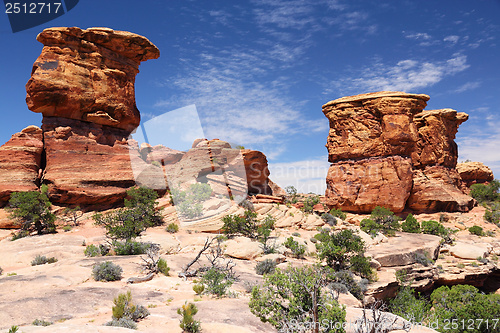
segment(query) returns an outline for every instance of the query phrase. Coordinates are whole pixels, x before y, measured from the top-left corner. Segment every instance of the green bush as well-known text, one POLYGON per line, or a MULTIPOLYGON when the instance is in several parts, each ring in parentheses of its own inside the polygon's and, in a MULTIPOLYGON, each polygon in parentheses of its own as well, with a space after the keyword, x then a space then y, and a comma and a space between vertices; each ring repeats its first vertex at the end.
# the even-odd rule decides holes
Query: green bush
POLYGON ((0 266, 0 275, 4 274, 3 273, 3 270, 0 266))
POLYGON ((169 268, 166 260, 162 258, 160 258, 157 263, 157 265, 158 271, 166 276, 170 276, 169 275, 170 268, 169 268))
POLYGON ((332 215, 328 213, 323 213, 321 216, 322 220, 327 224, 331 226, 337 225, 336 224, 337 222, 335 217, 332 215))
POLYGON ((262 245, 263 245, 263 249, 265 254, 273 253, 275 251, 275 247, 273 245, 269 245, 268 242, 270 238, 272 232, 275 228, 275 225, 276 219, 272 217, 269 215, 267 215, 257 228, 257 238, 262 245))
POLYGON ((251 238, 257 238, 257 231, 258 227, 257 222, 257 213, 253 212, 249 210, 246 210, 243 216, 235 215, 227 215, 222 218, 223 224, 222 229, 223 233, 229 237, 232 237, 236 235, 240 235, 251 238))
POLYGON ((429 315, 430 308, 430 304, 424 299, 420 297, 420 294, 415 295, 414 290, 410 288, 407 283, 399 288, 399 290, 395 298, 392 299, 389 303, 389 310, 393 313, 400 316, 405 319, 411 322, 418 323, 425 323, 429 315))
POLYGON ((470 190, 470 195, 480 203, 485 203, 494 201, 499 198, 498 190, 500 189, 500 182, 497 180, 492 180, 488 185, 482 184, 474 184, 470 186, 471 192, 470 190))
POLYGON ((331 209, 329 213, 330 214, 335 217, 339 218, 343 220, 345 220, 347 216, 345 212, 343 212, 340 208, 338 209, 331 209))
POLYGON ((157 194, 154 190, 142 188, 132 188, 126 192, 130 199, 124 199, 125 208, 119 209, 107 214, 96 213, 93 217, 96 225, 103 226, 106 230, 106 235, 110 238, 114 240, 120 239, 128 241, 140 236, 147 228, 161 225, 163 222, 160 209, 158 210, 156 200, 157 194))
MULTIPOLYGON (((346 309, 338 303, 327 290, 327 286, 331 282, 329 270, 318 267, 289 267, 284 270, 277 268, 275 273, 264 275, 264 285, 254 287, 252 291, 249 306, 252 313, 257 316, 264 322, 268 322, 279 331, 289 331, 291 322, 301 326, 313 323, 321 323, 325 321, 332 323, 345 323, 346 309)), ((343 332, 342 328, 334 332, 343 332)))
POLYGON ((15 241, 15 240, 23 238, 29 236, 29 232, 24 230, 20 230, 20 231, 16 233, 12 233, 12 236, 11 241, 15 241))
POLYGON ((183 191, 175 188, 171 190, 172 199, 176 208, 178 213, 182 216, 189 219, 195 218, 201 216, 203 212, 202 202, 207 200, 211 197, 212 190, 209 184, 200 183, 196 183, 191 185, 187 191, 183 191))
POLYGON ((381 206, 376 206, 373 210, 369 219, 362 220, 360 226, 363 231, 375 236, 379 231, 388 236, 395 236, 395 231, 400 230, 401 227, 399 223, 400 218, 391 211, 381 206))
POLYGON ((46 256, 37 255, 32 261, 31 264, 31 266, 41 265, 45 264, 49 264, 57 262, 58 260, 54 257, 47 258, 46 256))
POLYGON ((197 295, 201 295, 204 291, 205 287, 203 284, 196 284, 192 287, 193 290, 197 295))
POLYGON ((369 258, 364 257, 365 246, 364 242, 359 235, 355 234, 354 230, 348 229, 337 232, 328 233, 322 232, 314 236, 319 242, 316 246, 318 257, 321 261, 325 260, 328 266, 338 270, 350 269, 355 272, 359 273, 361 276, 373 280, 375 277, 373 270, 371 268, 369 258))
POLYGON ((50 212, 51 204, 47 196, 48 188, 46 185, 42 185, 40 192, 36 191, 24 192, 15 192, 11 194, 8 209, 11 212, 9 218, 16 220, 22 225, 22 230, 27 233, 35 231, 40 235, 44 233, 56 232, 54 223, 56 216, 50 212))
POLYGON ((11 326, 8 332, 9 333, 18 333, 19 329, 19 327, 15 325, 11 326))
POLYGON ((145 254, 148 249, 152 247, 153 244, 149 243, 140 242, 134 241, 126 241, 122 242, 118 241, 113 241, 112 244, 114 250, 117 255, 136 255, 145 254))
POLYGON ((260 275, 274 273, 275 270, 277 265, 275 260, 270 259, 266 259, 256 264, 255 270, 257 274, 260 275))
POLYGON ((100 249, 95 245, 92 244, 87 246, 86 247, 84 251, 85 256, 90 257, 96 257, 101 255, 100 249))
POLYGON ((478 226, 473 226, 468 229, 470 233, 471 234, 479 236, 484 236, 487 234, 484 231, 482 227, 478 226))
POLYGON ((221 297, 226 295, 229 289, 235 280, 231 277, 225 272, 221 270, 216 267, 212 267, 204 273, 202 277, 201 282, 205 287, 206 292, 212 294, 216 295, 217 297, 221 297))
POLYGON ((35 319, 32 323, 32 325, 37 326, 49 326, 53 324, 53 322, 45 321, 46 320, 35 319))
MULTIPOLYGON (((347 270, 341 270, 334 273, 333 281, 337 284, 343 286, 355 297, 360 300, 364 299, 364 294, 365 288, 356 281, 352 272, 347 270)), ((343 288, 336 286, 336 290, 342 290, 343 288)))
POLYGON ((484 215, 484 219, 488 222, 496 224, 498 226, 500 223, 500 204, 498 203, 493 203, 489 206, 491 207, 486 207, 486 210, 484 215))
POLYGON ((439 331, 456 333, 467 332, 500 332, 500 326, 491 327, 492 323, 500 317, 500 295, 494 294, 487 295, 480 292, 477 288, 467 285, 455 285, 451 287, 443 286, 433 291, 430 297, 432 304, 434 317, 439 321, 439 331), (454 322, 458 323, 458 326, 449 324, 454 322), (468 327, 473 322, 472 329, 468 327), (465 329, 461 326, 465 322, 465 329))
POLYGON ((116 281, 121 279, 122 277, 121 275, 123 271, 121 267, 115 264, 110 261, 106 261, 93 266, 93 276, 96 281, 116 281))
POLYGON ((314 207, 316 205, 320 203, 320 197, 316 195, 316 196, 307 197, 304 201, 302 210, 307 213, 313 213, 314 207))
POLYGON ((450 235, 450 231, 446 228, 440 223, 436 221, 430 220, 432 221, 422 221, 421 226, 421 227, 423 233, 428 234, 440 236, 444 238, 450 235))
POLYGON ((293 256, 297 258, 302 258, 305 253, 306 247, 305 245, 301 244, 294 240, 292 236, 288 238, 287 238, 284 244, 283 245, 290 250, 291 250, 293 256))
POLYGON ((403 232, 414 233, 420 233, 421 231, 420 224, 412 214, 409 214, 406 218, 404 222, 402 222, 401 227, 403 232))
POLYGON ((293 231, 292 236, 298 237, 301 237, 301 234, 298 232, 294 232, 293 231))
POLYGON ((419 263, 427 267, 433 264, 433 262, 429 257, 428 253, 423 254, 425 253, 416 252, 414 255, 414 259, 416 263, 419 263))
POLYGON ((170 233, 177 233, 179 231, 179 227, 178 225, 174 223, 169 223, 171 224, 168 224, 165 230, 170 233))
POLYGON ((151 314, 148 309, 141 305, 134 305, 132 301, 132 295, 130 291, 127 291, 127 293, 122 293, 117 296, 113 301, 114 305, 112 308, 112 320, 105 325, 110 326, 115 326, 129 328, 133 329, 137 329, 135 322, 145 318, 151 314))
POLYGON ((180 327, 184 332, 191 333, 197 333, 201 331, 200 325, 199 321, 194 320, 193 316, 197 314, 198 310, 196 306, 192 303, 186 303, 182 307, 177 310, 177 313, 182 316, 180 323, 180 327))

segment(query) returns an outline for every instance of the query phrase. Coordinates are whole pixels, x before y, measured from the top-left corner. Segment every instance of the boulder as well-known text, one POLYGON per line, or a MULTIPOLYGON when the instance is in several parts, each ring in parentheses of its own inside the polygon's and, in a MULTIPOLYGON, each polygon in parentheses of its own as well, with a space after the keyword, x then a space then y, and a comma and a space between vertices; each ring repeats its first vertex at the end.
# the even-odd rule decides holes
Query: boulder
POLYGON ((381 267, 388 267, 409 265, 417 262, 417 254, 425 255, 430 259, 436 259, 439 253, 441 237, 425 234, 420 234, 402 233, 398 232, 396 237, 389 237, 387 242, 373 245, 366 251, 366 255, 371 257, 380 263, 381 267))
POLYGON ((415 168, 425 168, 425 166, 433 166, 437 165, 451 168, 455 168, 457 163, 458 153, 457 145, 454 141, 459 125, 468 119, 468 114, 451 109, 442 109, 440 110, 432 110, 424 111, 414 116, 413 120, 417 126, 419 138, 411 154, 413 164, 415 168))
POLYGON ((404 208, 412 187, 412 168, 410 158, 406 158, 399 156, 390 156, 388 157, 372 158, 357 160, 355 161, 351 160, 333 163, 330 167, 327 176, 327 186, 325 203, 330 206, 340 208, 344 211, 363 213, 369 213, 377 206, 383 206, 395 212, 401 212, 404 208))
POLYGON ((263 254, 262 247, 260 243, 245 237, 236 237, 225 242, 224 241, 225 249, 225 254, 231 257, 239 259, 252 260, 259 256, 263 254))
POLYGON ((423 212, 445 211, 450 212, 459 211, 466 212, 473 208, 476 201, 471 197, 465 194, 459 189, 460 183, 460 177, 456 170, 440 166, 427 167, 425 170, 414 170, 413 188, 411 190, 411 194, 408 200, 408 207, 414 211, 423 212))
POLYGON ((136 34, 104 28, 90 28, 85 30, 75 27, 47 28, 36 37, 44 46, 43 51, 33 65, 32 74, 26 86, 27 95, 26 99, 29 110, 51 117, 63 117, 123 129, 129 133, 139 125, 140 115, 135 102, 135 91, 134 84, 140 62, 159 57, 159 50, 146 38, 136 34))
POLYGON ((11 192, 38 190, 40 178, 40 170, 42 167, 43 142, 42 131, 39 127, 33 126, 29 126, 20 132, 13 135, 9 141, 0 147, 0 206, 2 206, 9 200, 11 192))
POLYGON ((494 177, 492 170, 481 162, 465 162, 461 163, 458 163, 456 167, 457 172, 459 173, 460 177, 467 187, 469 187, 473 184, 478 183, 483 183, 491 181, 495 178, 494 177))
POLYGON ((382 92, 365 94, 340 98, 329 102, 322 107, 323 112, 330 122, 330 129, 326 146, 328 150, 330 162, 352 159, 398 155, 409 156, 418 137, 417 129, 412 120, 414 114, 420 113, 425 107, 429 96, 423 95, 408 94, 401 92, 392 92, 384 91, 382 92))
POLYGON ((486 257, 489 253, 488 247, 464 243, 461 242, 457 242, 456 245, 452 246, 449 251, 451 255, 458 258, 465 259, 475 260, 478 258, 482 258, 486 257))

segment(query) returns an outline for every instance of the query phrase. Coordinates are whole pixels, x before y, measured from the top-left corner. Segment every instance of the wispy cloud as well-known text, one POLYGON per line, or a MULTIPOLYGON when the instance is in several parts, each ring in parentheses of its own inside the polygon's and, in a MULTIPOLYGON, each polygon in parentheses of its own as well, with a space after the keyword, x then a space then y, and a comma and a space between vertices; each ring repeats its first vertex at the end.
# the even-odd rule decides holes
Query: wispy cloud
POLYGON ((443 41, 448 42, 454 44, 455 44, 459 41, 460 37, 456 35, 449 35, 451 36, 446 36, 443 40, 443 41))
POLYGON ((447 77, 466 70, 469 66, 466 55, 456 54, 452 58, 442 61, 419 61, 410 59, 402 60, 393 65, 388 65, 379 61, 354 73, 354 76, 342 78, 331 83, 339 92, 344 93, 360 92, 386 90, 399 90, 408 92, 434 85, 447 77))
POLYGON ((480 87, 481 86, 481 82, 479 81, 474 81, 472 82, 468 82, 458 87, 458 88, 452 91, 455 93, 462 93, 467 91, 476 89, 480 87))

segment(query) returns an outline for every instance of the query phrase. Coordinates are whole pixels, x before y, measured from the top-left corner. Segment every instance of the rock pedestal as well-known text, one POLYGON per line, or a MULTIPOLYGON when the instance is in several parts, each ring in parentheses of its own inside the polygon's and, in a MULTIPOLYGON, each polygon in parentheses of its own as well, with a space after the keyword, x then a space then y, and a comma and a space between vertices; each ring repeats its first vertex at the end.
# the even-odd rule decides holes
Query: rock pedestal
POLYGON ((323 112, 330 122, 330 129, 326 146, 331 164, 327 177, 326 204, 348 211, 368 213, 377 206, 383 206, 395 212, 400 212, 407 208, 417 211, 468 211, 474 204, 474 200, 460 190, 461 180, 455 169, 458 153, 454 139, 460 124, 468 119, 468 115, 451 109, 423 111, 430 96, 395 92, 380 92, 340 98, 323 105, 323 112))

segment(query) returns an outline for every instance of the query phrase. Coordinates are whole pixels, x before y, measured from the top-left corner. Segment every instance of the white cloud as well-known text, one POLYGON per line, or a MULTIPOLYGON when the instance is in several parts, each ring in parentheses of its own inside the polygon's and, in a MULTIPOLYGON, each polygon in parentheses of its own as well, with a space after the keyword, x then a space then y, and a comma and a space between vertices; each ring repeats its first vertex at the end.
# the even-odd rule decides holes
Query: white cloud
POLYGON ((403 31, 403 33, 404 37, 408 39, 421 40, 429 40, 433 38, 428 34, 426 33, 409 33, 405 31, 403 31))
POLYGON ((301 193, 307 193, 312 192, 318 194, 324 194, 326 189, 326 177, 330 164, 327 156, 325 156, 320 158, 311 160, 305 160, 283 163, 269 163, 270 175, 271 180, 283 188, 292 185, 301 193))
POLYGON ((443 40, 446 42, 451 42, 449 43, 455 44, 459 41, 460 37, 456 35, 449 35, 451 36, 446 36, 443 40))
POLYGON ((370 66, 365 67, 358 71, 359 74, 355 77, 342 78, 332 83, 341 93, 362 91, 399 90, 407 92, 431 86, 439 82, 448 76, 451 76, 468 68, 467 59, 465 55, 456 54, 450 59, 443 61, 419 61, 411 59, 403 60, 398 62, 394 65, 389 65, 378 62, 370 66))
POLYGON ((459 150, 459 161, 463 161, 468 159, 474 161, 482 162, 493 170, 494 175, 498 178, 500 175, 500 148, 500 133, 497 131, 493 132, 480 129, 480 133, 478 133, 457 139, 457 142, 459 150))
POLYGON ((481 86, 481 82, 477 81, 472 81, 474 82, 468 82, 462 85, 453 91, 455 93, 463 93, 463 92, 479 88, 481 86))

